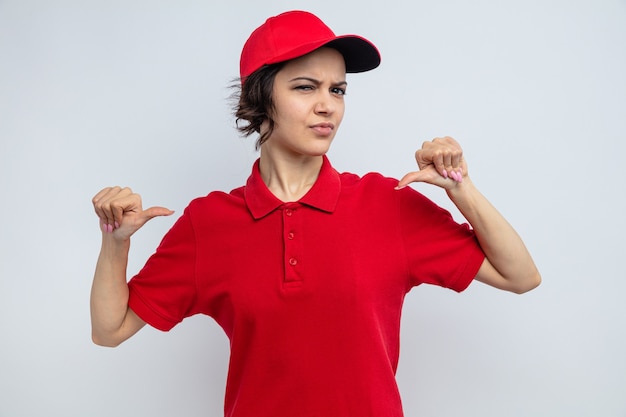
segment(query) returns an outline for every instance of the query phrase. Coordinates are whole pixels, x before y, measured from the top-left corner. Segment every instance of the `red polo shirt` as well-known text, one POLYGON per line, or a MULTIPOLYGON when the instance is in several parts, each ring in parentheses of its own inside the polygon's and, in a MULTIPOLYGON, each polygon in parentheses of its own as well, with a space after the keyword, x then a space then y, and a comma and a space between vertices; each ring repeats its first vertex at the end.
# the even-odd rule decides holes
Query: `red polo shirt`
POLYGON ((230 339, 231 353, 225 400, 226 417, 396 417, 403 416, 395 376, 399 353, 399 332, 401 309, 405 294, 414 286, 428 282, 460 291, 467 287, 477 272, 484 256, 468 226, 456 224, 448 213, 411 188, 393 190, 398 181, 374 173, 361 177, 335 171, 326 158, 314 187, 298 202, 282 203, 264 185, 256 162, 246 185, 227 193, 215 192, 191 202, 139 274, 130 281, 130 307, 144 320, 160 330, 169 330, 186 317, 200 313, 214 317, 230 339))

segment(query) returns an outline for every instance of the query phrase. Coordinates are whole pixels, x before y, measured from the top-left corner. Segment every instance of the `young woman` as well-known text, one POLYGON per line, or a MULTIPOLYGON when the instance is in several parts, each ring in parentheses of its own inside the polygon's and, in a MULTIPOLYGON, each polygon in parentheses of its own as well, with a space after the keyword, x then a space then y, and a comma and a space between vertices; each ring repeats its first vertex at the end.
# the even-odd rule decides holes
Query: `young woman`
POLYGON ((236 116, 244 134, 258 133, 260 155, 245 185, 228 193, 215 192, 191 202, 142 270, 127 283, 126 270, 130 237, 151 218, 173 214, 164 207, 142 208, 140 197, 127 188, 107 187, 92 198, 102 232, 102 246, 96 269, 91 298, 93 339, 96 344, 115 346, 132 336, 147 323, 165 332, 187 317, 199 313, 214 317, 230 339, 231 353, 225 401, 226 417, 403 416, 395 376, 398 361, 400 313, 405 294, 413 287, 427 282, 462 292, 474 279, 501 289, 522 294, 540 284, 540 276, 520 237, 472 184, 460 145, 449 136, 428 141, 415 153, 419 171, 408 173, 399 181, 372 172, 362 177, 335 171, 325 156, 343 119, 347 72, 361 72, 376 68, 381 60, 375 45, 356 35, 337 36, 313 14, 294 10, 271 18, 251 34, 241 54, 241 91, 236 116), (443 188, 471 226, 455 223, 448 213, 406 185, 423 181, 443 188))

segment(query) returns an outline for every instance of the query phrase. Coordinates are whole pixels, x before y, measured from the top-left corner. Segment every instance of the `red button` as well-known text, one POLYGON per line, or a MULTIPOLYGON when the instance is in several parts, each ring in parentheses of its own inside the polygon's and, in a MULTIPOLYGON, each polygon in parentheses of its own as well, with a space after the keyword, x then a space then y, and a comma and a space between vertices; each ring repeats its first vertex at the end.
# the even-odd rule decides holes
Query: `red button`
POLYGON ((286 208, 285 213, 288 216, 292 216, 293 212, 293 210, 291 209, 287 209, 286 208))
POLYGON ((292 240, 293 238, 294 240, 294 236, 295 236, 293 232, 289 232, 288 235, 288 239, 292 240))
POLYGON ((292 267, 293 266, 297 265, 297 260, 295 258, 291 258, 289 259, 289 263, 292 267))

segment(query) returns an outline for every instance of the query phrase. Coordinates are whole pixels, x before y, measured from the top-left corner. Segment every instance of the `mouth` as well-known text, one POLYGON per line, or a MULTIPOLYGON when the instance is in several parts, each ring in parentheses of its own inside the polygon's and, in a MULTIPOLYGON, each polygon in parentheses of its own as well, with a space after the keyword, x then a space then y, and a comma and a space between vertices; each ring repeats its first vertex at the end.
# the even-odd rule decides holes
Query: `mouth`
POLYGON ((319 123, 311 126, 311 129, 321 136, 328 136, 332 134, 335 128, 334 124, 325 122, 326 123, 319 123))

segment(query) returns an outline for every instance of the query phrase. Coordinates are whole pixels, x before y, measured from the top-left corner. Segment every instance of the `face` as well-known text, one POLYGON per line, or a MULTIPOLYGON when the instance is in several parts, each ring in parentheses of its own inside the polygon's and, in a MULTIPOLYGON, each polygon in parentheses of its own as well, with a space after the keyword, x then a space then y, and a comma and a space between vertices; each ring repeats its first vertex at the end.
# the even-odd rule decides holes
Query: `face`
POLYGON ((263 144, 263 148, 269 148, 273 151, 296 156, 320 156, 327 152, 343 118, 345 106, 344 100, 347 84, 345 80, 345 64, 342 54, 331 48, 321 48, 311 53, 288 62, 276 75, 273 88, 274 114, 275 128, 268 140, 263 144))

